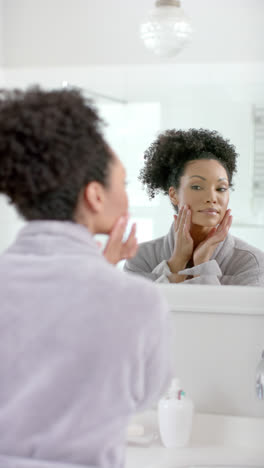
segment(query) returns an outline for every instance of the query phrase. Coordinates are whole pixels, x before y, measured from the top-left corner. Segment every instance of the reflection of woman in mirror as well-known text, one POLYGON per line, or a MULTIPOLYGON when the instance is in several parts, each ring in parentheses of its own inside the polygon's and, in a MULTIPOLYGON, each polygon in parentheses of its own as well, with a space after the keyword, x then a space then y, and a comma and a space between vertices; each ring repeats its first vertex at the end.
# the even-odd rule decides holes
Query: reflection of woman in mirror
POLYGON ((125 270, 141 274, 158 282, 211 284, 244 285, 264 285, 264 253, 258 249, 233 236, 229 232, 232 221, 231 211, 228 207, 229 199, 229 192, 236 167, 236 152, 234 146, 214 131, 191 129, 187 131, 169 130, 159 136, 145 153, 145 164, 139 177, 146 186, 151 199, 160 191, 168 195, 175 210, 174 221, 169 232, 166 236, 140 244, 137 255, 125 263, 125 270))
MULTIPOLYGON (((0 453, 37 459, 91 466, 115 468, 124 464, 126 423, 133 412, 156 401, 167 385, 169 366, 167 351, 167 306, 154 284, 141 278, 131 278, 113 266, 123 255, 133 255, 136 245, 133 230, 128 244, 121 242, 127 221, 128 202, 125 187, 125 170, 119 159, 106 144, 101 133, 101 122, 95 110, 77 90, 45 91, 33 88, 25 92, 0 92, 0 192, 6 194, 22 216, 28 221, 13 244, 0 257, 0 339, 1 347, 0 370, 0 453), (100 251, 93 236, 98 233, 110 234, 104 258, 100 251)), ((19 462, 9 460, 4 466, 20 466, 19 462)), ((32 465, 24 460, 23 467, 32 465)))

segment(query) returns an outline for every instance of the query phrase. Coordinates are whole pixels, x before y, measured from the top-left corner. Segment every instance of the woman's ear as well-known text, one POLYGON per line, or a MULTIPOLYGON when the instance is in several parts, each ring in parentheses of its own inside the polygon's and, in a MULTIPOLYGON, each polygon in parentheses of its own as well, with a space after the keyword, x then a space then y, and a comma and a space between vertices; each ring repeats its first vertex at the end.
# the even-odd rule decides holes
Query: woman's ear
POLYGON ((173 205, 178 206, 179 202, 177 190, 172 186, 169 189, 169 193, 168 191, 169 197, 173 205))
POLYGON ((92 212, 96 214, 100 214, 103 211, 105 203, 105 193, 103 185, 98 182, 94 181, 91 181, 84 189, 84 201, 87 206, 92 212))

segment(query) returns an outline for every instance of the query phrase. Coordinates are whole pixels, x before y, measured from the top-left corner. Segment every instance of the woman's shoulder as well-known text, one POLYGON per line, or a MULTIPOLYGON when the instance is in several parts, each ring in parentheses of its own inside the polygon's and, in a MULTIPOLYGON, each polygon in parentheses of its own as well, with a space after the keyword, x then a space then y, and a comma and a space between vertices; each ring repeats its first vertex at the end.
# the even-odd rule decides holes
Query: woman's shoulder
POLYGON ((264 268, 264 251, 258 248, 235 236, 232 236, 233 241, 234 255, 238 256, 241 260, 247 261, 252 260, 250 261, 264 268))
POLYGON ((167 236, 164 236, 148 241, 140 243, 138 247, 138 251, 134 257, 126 262, 125 266, 125 270, 135 271, 138 269, 147 272, 151 272, 164 258, 164 241, 167 236), (133 269, 136 268, 136 270, 133 269))
POLYGON ((221 269, 223 274, 221 282, 222 284, 226 284, 260 286, 264 286, 264 252, 256 247, 237 237, 230 234, 229 233, 226 239, 220 248, 215 258, 217 261, 221 269))
POLYGON ((144 242, 140 243, 136 256, 132 259, 131 263, 137 262, 139 261, 144 263, 149 262, 150 271, 152 271, 161 261, 169 259, 172 253, 174 246, 174 229, 172 224, 167 234, 157 238, 144 242))
POLYGON ((148 252, 146 253, 158 251, 164 243, 164 240, 166 236, 162 236, 155 239, 153 239, 148 241, 142 242, 139 244, 138 253, 144 254, 144 252, 148 252))

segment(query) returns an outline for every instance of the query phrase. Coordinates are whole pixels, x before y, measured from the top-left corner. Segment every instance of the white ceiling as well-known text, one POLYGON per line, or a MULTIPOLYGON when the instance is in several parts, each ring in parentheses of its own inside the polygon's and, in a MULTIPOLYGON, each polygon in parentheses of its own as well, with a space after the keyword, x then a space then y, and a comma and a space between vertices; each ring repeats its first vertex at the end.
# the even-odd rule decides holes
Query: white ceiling
MULTIPOLYGON (((128 64, 149 64, 168 63, 169 59, 160 59, 145 49, 138 35, 139 25, 154 4, 154 0, 5 0, 1 0, 3 8, 3 57, 2 62, 5 67, 22 67, 71 66, 128 64)), ((235 63, 264 61, 264 0, 182 0, 182 6, 191 19, 195 31, 192 44, 174 59, 174 63, 235 63)))

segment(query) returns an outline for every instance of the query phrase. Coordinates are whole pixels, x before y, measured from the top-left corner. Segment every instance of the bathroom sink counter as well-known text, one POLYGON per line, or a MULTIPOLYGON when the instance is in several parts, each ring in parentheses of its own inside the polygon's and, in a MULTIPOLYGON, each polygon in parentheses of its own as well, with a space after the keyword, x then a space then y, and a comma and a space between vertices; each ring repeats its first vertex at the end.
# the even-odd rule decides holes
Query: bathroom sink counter
POLYGON ((248 467, 252 468, 259 467, 264 468, 264 419, 239 417, 196 413, 194 417, 192 436, 189 446, 184 448, 165 448, 162 444, 158 435, 158 431, 157 412, 153 410, 136 415, 130 423, 143 424, 145 429, 145 439, 142 438, 142 445, 137 444, 128 443, 126 458, 126 468, 167 468, 205 466, 248 467), (153 440, 149 443, 143 444, 144 440, 150 438, 154 434, 153 440))

